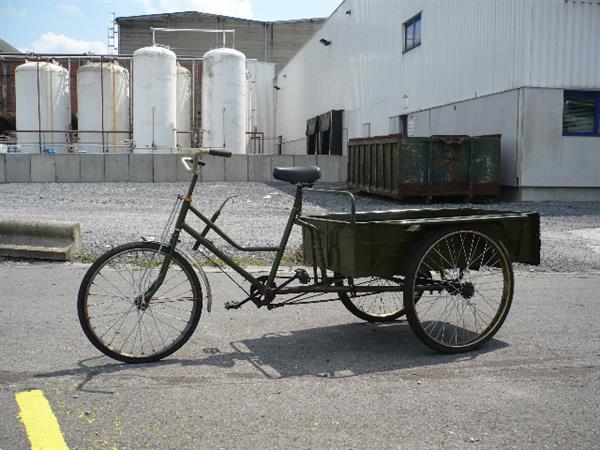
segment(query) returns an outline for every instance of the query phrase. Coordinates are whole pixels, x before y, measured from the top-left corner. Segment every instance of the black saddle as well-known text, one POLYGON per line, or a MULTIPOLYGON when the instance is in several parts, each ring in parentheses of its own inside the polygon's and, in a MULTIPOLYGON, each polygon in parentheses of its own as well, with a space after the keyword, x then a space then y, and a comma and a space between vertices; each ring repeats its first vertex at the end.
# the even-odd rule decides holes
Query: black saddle
POLYGON ((273 170, 273 178, 295 184, 296 183, 312 183, 320 178, 320 168, 316 166, 308 166, 304 167, 275 167, 273 170))

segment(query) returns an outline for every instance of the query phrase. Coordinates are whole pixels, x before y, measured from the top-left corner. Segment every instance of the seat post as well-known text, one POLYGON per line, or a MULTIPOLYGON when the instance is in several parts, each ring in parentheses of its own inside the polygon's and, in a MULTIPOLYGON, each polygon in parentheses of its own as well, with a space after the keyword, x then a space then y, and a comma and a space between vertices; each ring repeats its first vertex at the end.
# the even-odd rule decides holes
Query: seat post
POLYGON ((301 183, 297 183, 296 186, 296 190, 294 203, 293 207, 297 210, 297 215, 300 215, 302 211, 303 197, 303 189, 304 185, 301 183))

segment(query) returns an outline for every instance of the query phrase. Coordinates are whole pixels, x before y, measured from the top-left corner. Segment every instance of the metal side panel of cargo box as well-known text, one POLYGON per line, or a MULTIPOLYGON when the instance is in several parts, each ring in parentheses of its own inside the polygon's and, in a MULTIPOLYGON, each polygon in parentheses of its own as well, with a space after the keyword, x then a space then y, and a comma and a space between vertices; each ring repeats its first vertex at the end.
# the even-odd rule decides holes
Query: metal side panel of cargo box
MULTIPOLYGON (((330 270, 348 276, 388 276, 394 274, 404 274, 411 263, 418 245, 432 233, 444 228, 449 231, 459 229, 476 229, 487 233, 503 242, 513 262, 532 264, 540 264, 540 227, 538 214, 464 208, 458 209, 435 209, 401 210, 357 213, 354 224, 349 213, 335 213, 317 216, 308 216, 303 218, 318 229, 321 237, 326 267, 330 270)), ((303 244, 305 263, 313 264, 313 245, 310 233, 303 229, 303 244)))

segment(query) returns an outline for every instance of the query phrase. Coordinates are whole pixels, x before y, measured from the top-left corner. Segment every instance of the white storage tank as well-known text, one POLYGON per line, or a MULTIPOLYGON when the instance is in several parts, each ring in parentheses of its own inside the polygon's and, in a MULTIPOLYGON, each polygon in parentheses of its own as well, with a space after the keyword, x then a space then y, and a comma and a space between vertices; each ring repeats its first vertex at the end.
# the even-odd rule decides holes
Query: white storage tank
POLYGON ((78 115, 78 129, 82 131, 79 135, 79 151, 89 153, 128 153, 129 127, 129 71, 115 62, 97 62, 81 66, 78 72, 77 85, 78 115), (87 131, 102 131, 106 133, 90 133, 87 131), (114 131, 125 131, 125 133, 114 133, 114 131))
POLYGON ((177 113, 176 117, 177 131, 176 143, 178 148, 186 149, 191 147, 192 115, 192 85, 191 72, 186 68, 178 64, 177 67, 177 113))
POLYGON ((70 107, 69 72, 63 67, 54 62, 37 61, 33 62, 26 61, 15 69, 16 111, 16 128, 23 131, 17 133, 17 139, 20 150, 25 153, 38 153, 44 151, 60 153, 66 153, 68 149, 67 140, 71 122, 70 107), (40 133, 39 129, 45 131, 40 133))
POLYGON ((202 96, 202 121, 203 135, 202 146, 207 147, 224 147, 233 153, 246 153, 246 97, 247 93, 246 60, 245 55, 237 50, 226 48, 221 48, 206 52, 203 57, 202 96))
POLYGON ((175 146, 176 114, 176 86, 177 82, 176 57, 175 53, 168 49, 156 46, 137 49, 133 55, 133 137, 135 153, 170 153, 175 146))

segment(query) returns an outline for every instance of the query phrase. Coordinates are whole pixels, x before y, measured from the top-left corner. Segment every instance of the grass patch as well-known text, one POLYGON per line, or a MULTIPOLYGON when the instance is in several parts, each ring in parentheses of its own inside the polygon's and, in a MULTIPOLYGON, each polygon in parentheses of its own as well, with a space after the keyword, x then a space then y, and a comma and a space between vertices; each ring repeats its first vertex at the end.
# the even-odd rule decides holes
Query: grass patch
MULTIPOLYGON (((274 258, 258 257, 249 255, 247 256, 236 256, 232 258, 235 263, 243 267, 252 266, 271 266, 274 258)), ((302 246, 298 248, 286 251, 283 256, 281 263, 282 266, 287 266, 304 265, 304 256, 302 246)), ((226 263, 214 255, 212 262, 205 258, 199 258, 195 259, 196 263, 201 266, 211 266, 226 267, 226 263)), ((73 260, 82 263, 90 264, 96 261, 96 260, 105 253, 96 253, 92 254, 83 254, 73 260)), ((156 265, 160 264, 161 261, 157 260, 156 265)), ((192 256, 195 254, 192 250, 192 256)), ((0 262, 3 260, 0 257, 0 262)))

